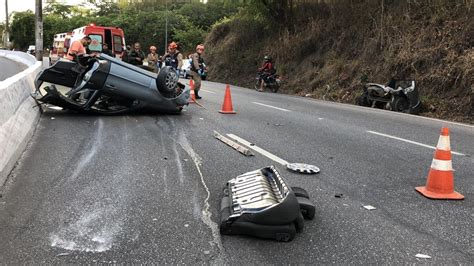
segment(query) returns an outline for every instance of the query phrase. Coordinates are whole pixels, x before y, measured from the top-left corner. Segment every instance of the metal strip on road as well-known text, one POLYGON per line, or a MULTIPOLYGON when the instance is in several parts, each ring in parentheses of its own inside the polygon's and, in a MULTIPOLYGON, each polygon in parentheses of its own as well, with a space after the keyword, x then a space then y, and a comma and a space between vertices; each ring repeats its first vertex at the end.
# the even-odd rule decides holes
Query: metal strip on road
POLYGON ((282 111, 288 112, 292 112, 290 110, 282 108, 276 107, 271 105, 267 105, 262 103, 256 102, 252 102, 252 103, 263 106, 275 109, 282 111))
MULTIPOLYGON (((393 139, 409 143, 428 148, 435 150, 436 148, 436 147, 413 141, 405 139, 390 135, 377 132, 368 130, 370 131, 366 131, 366 132, 377 135, 393 139)), ((461 156, 466 156, 466 154, 461 153, 453 151, 450 153, 461 156)))
POLYGON ((259 147, 254 144, 247 141, 233 134, 227 134, 227 136, 245 145, 256 152, 257 152, 278 163, 284 166, 288 165, 289 164, 286 160, 282 159, 275 155, 259 147))

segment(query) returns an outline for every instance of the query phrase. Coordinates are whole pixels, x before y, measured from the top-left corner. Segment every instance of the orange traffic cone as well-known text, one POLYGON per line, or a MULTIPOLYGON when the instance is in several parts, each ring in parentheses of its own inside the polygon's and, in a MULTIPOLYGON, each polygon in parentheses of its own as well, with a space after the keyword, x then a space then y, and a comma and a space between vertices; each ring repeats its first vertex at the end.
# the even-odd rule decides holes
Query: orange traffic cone
POLYGON ((191 78, 189 82, 190 90, 190 97, 188 103, 195 103, 196 101, 194 87, 194 82, 191 78))
POLYGON ((218 112, 225 114, 234 114, 236 113, 233 109, 232 103, 230 89, 230 87, 227 83, 225 92, 224 101, 221 110, 218 112))
POLYGON ((429 173, 427 179, 426 187, 415 187, 416 190, 427 198, 436 199, 446 199, 459 200, 464 199, 464 196, 454 190, 454 180, 450 147, 449 128, 442 128, 441 132, 429 173))

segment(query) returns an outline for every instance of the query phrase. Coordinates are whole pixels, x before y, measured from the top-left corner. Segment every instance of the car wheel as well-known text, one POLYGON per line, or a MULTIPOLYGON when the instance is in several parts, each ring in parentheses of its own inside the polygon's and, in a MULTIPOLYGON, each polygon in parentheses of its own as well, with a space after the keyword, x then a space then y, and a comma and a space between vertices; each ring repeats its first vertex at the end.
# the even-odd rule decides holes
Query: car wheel
POLYGON ((170 67, 168 66, 161 69, 156 80, 156 85, 159 91, 163 96, 168 97, 175 97, 177 85, 179 79, 176 72, 170 67))
POLYGON ((408 100, 404 97, 401 97, 397 96, 399 97, 394 97, 393 101, 391 103, 391 107, 392 111, 394 111, 401 112, 406 110, 409 108, 409 104, 408 100))

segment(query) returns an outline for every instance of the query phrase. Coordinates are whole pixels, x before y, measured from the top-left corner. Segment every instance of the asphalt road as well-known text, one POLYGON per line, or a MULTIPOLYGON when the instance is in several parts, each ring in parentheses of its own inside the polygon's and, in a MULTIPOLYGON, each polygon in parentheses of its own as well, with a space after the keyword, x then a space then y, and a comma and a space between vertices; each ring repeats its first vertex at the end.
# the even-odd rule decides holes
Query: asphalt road
POLYGON ((243 88, 231 87, 235 115, 217 113, 223 102, 225 85, 205 81, 201 95, 203 108, 193 103, 180 115, 144 114, 106 117, 86 116, 50 109, 44 113, 34 137, 3 190, 0 200, 0 261, 11 264, 26 263, 79 263, 288 264, 292 263, 393 264, 425 262, 437 264, 468 264, 474 261, 474 239, 472 222, 474 217, 474 158, 470 156, 474 150, 474 127, 391 112, 270 93, 261 93, 243 88), (226 181, 242 173, 261 168, 272 164, 276 166, 290 185, 304 187, 316 205, 316 218, 305 222, 305 229, 290 242, 284 243, 241 236, 221 236, 218 232, 219 210, 222 189, 226 181), (463 155, 453 155, 456 190, 466 196, 464 201, 427 200, 413 189, 424 184, 433 158, 433 149, 418 144, 436 146, 442 126, 450 127, 452 150, 463 155), (303 175, 290 172, 276 162, 258 153, 253 157, 246 157, 212 137, 214 129, 222 134, 234 134, 287 161, 314 164, 322 169, 318 175, 303 175), (432 259, 417 259, 415 254, 428 254, 432 259), (362 205, 371 205, 377 208, 371 211, 364 209, 362 205))
POLYGON ((28 68, 24 65, 15 61, 2 57, 0 57, 0 64, 1 68, 0 75, 0 81, 2 81, 28 68))

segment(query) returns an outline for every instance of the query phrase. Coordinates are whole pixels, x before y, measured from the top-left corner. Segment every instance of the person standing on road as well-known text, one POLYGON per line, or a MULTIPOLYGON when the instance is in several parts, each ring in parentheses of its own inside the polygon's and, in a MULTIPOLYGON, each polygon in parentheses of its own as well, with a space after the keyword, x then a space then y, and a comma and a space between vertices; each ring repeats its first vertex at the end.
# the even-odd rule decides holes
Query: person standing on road
POLYGON ((179 76, 179 72, 183 64, 183 56, 179 50, 178 51, 178 46, 175 42, 171 42, 168 47, 168 51, 163 57, 163 61, 165 62, 165 66, 170 66, 177 70, 179 76))
POLYGON ((133 65, 143 65, 143 61, 145 58, 145 53, 141 50, 141 46, 139 42, 136 42, 134 45, 134 49, 129 53, 128 58, 128 62, 133 65))
POLYGON ((196 53, 192 54, 190 73, 191 76, 194 81, 194 85, 195 97, 196 99, 200 99, 203 98, 199 96, 199 92, 201 85, 201 77, 199 73, 200 70, 204 72, 204 61, 202 57, 202 55, 204 51, 204 44, 200 44, 196 46, 196 53))
POLYGON ((86 46, 90 45, 91 41, 92 41, 90 37, 86 36, 81 39, 73 42, 68 50, 66 58, 69 60, 73 61, 77 60, 77 58, 78 56, 86 54, 86 46))
POLYGON ((147 56, 148 67, 150 67, 153 72, 156 73, 158 72, 158 66, 159 56, 156 52, 157 48, 154 46, 150 46, 149 51, 150 49, 150 53, 147 56))

